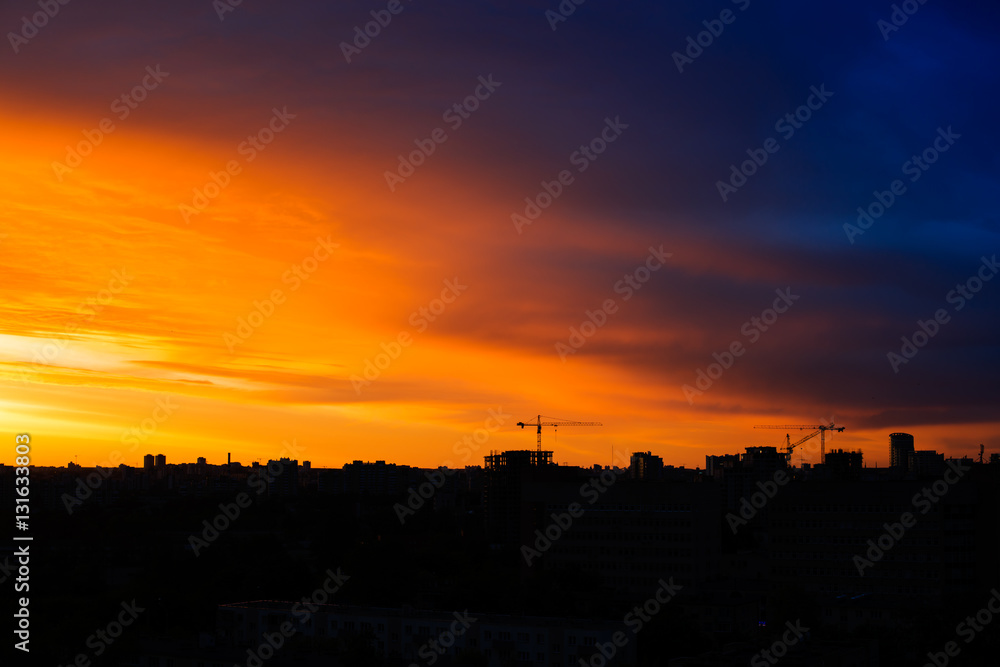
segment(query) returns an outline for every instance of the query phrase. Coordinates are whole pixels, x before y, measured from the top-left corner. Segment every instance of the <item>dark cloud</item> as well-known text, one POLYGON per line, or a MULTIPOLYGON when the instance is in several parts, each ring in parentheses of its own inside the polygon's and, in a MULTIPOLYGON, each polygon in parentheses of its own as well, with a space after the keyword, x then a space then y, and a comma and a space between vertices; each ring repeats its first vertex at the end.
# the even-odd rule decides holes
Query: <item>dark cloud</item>
MULTIPOLYGON (((945 301, 950 289, 974 275, 982 256, 1000 252, 996 196, 997 176, 998 7, 975 2, 927 3, 886 41, 876 23, 891 13, 891 3, 618 3, 589 0, 552 31, 543 13, 559 3, 409 3, 348 65, 339 46, 386 3, 269 3, 247 0, 220 21, 210 1, 89 3, 75 0, 15 54, 3 54, 0 85, 18 94, 4 104, 96 122, 112 99, 131 87, 147 65, 162 64, 172 78, 134 123, 166 133, 233 143, 283 105, 301 114, 305 131, 287 140, 319 165, 349 152, 364 152, 391 167, 401 152, 442 124, 442 112, 471 93, 480 75, 494 75, 503 85, 461 129, 399 198, 410 204, 451 197, 455 190, 485 192, 490 200, 475 220, 441 220, 442 244, 461 238, 476 259, 443 272, 461 271, 484 286, 461 307, 468 316, 443 321, 438 333, 534 350, 548 349, 644 257, 646 245, 663 243, 675 258, 580 355, 599 355, 658 377, 674 392, 773 300, 773 290, 790 286, 803 297, 720 383, 719 412, 729 411, 741 395, 876 414, 866 424, 987 419, 997 399, 1000 279, 988 284, 960 313, 945 301), (570 155, 599 134, 607 118, 619 118, 630 126, 520 238, 508 217, 571 162, 570 155), (913 361, 894 374, 885 356, 939 307, 954 317, 913 361), (724 203, 715 185, 770 137, 781 146, 724 203), (680 74, 672 57, 726 8, 736 19, 680 74), (908 189, 852 244, 843 228, 899 178, 908 189), (903 164, 932 144, 941 127, 962 136, 913 182, 903 164), (834 94, 786 139, 775 124, 823 86, 834 94)), ((36 4, 17 1, 0 10, 0 25, 13 31, 36 4)), ((371 170, 354 176, 380 185, 381 173, 371 170)))

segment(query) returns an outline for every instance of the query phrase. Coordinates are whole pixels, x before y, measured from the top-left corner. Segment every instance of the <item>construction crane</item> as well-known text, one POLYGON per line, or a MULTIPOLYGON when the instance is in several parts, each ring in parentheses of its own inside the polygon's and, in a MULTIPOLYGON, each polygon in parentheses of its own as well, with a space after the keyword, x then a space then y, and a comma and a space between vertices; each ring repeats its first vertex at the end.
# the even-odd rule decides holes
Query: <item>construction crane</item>
POLYGON ((791 462, 793 451, 797 446, 824 432, 823 430, 816 430, 800 439, 795 443, 790 443, 790 435, 786 433, 786 456, 790 463, 791 462))
POLYGON ((840 432, 844 431, 846 427, 838 426, 831 422, 830 424, 810 425, 758 425, 753 428, 792 430, 796 429, 803 430, 809 429, 815 431, 793 444, 790 443, 790 435, 786 433, 787 454, 790 460, 793 448, 818 434, 821 436, 821 449, 820 462, 825 464, 825 435, 826 431, 833 431, 840 432))
POLYGON ((537 451, 541 453, 541 435, 543 426, 552 426, 556 428, 560 426, 604 426, 599 422, 569 421, 538 415, 535 421, 531 422, 518 422, 517 425, 523 429, 527 426, 537 426, 537 451), (541 421, 544 419, 553 421, 541 421))

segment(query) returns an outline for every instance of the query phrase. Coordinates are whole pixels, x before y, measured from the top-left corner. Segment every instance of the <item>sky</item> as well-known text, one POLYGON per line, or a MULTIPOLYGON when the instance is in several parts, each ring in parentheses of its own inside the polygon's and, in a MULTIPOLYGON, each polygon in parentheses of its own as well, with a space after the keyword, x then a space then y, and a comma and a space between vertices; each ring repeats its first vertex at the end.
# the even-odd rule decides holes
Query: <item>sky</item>
POLYGON ((651 451, 672 466, 704 467, 705 456, 785 443, 785 430, 753 426, 839 423, 826 448, 861 449, 868 465, 889 465, 889 432, 911 432, 917 447, 959 456, 1000 451, 1000 310, 997 123, 998 7, 977 2, 880 3, 646 2, 287 2, 189 0, 52 4, 15 0, 0 8, 0 255, 0 424, 7 440, 0 461, 12 465, 15 434, 30 433, 36 465, 140 465, 143 454, 164 454, 169 462, 252 462, 291 454, 320 468, 374 459, 419 466, 479 465, 490 451, 535 448, 535 434, 515 424, 541 416, 603 424, 543 430, 542 443, 560 464, 607 464, 632 451, 651 451))

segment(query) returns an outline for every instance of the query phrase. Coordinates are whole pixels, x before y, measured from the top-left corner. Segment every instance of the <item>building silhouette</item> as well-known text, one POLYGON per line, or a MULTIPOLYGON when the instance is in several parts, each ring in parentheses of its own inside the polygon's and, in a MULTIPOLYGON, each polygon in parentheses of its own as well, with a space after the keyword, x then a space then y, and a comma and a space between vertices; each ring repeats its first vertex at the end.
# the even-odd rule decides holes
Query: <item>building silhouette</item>
POLYGON ((836 449, 826 454, 825 464, 832 479, 857 479, 862 475, 863 467, 863 453, 859 451, 846 451, 842 449, 836 449))
POLYGON ((267 492, 269 496, 280 497, 290 497, 298 494, 298 461, 287 458, 276 460, 269 460, 266 467, 267 492))
MULTIPOLYGON (((538 665, 575 665, 588 662, 597 651, 596 644, 610 645, 614 633, 622 631, 621 619, 610 620, 512 615, 468 611, 452 612, 329 604, 313 604, 315 611, 306 625, 299 624, 302 606, 290 601, 261 600, 219 605, 218 610, 217 647, 234 649, 234 654, 245 653, 244 647, 261 645, 266 635, 277 631, 284 621, 297 628, 302 644, 317 646, 360 639, 369 643, 377 659, 390 661, 384 664, 433 664, 440 659, 443 664, 454 664, 454 656, 461 655, 474 661, 466 664, 502 665, 513 664, 538 665), (448 649, 440 654, 429 649, 431 640, 448 649), (434 662, 426 662, 429 654, 434 656, 434 662)), ((635 664, 636 644, 633 640, 617 650, 619 664, 635 664)))
POLYGON ((909 462, 909 453, 914 451, 914 437, 910 434, 898 432, 890 434, 890 463, 891 467, 900 468, 908 468, 909 462))
POLYGON ((527 528, 528 514, 533 511, 523 493, 526 485, 531 481, 550 481, 559 473, 552 461, 553 451, 535 450, 512 450, 499 453, 492 453, 485 457, 483 496, 485 528, 488 540, 496 547, 517 548, 527 528))
POLYGON ((661 457, 653 455, 648 451, 646 452, 636 452, 631 455, 629 471, 631 479, 657 479, 661 477, 663 469, 663 461, 661 457))

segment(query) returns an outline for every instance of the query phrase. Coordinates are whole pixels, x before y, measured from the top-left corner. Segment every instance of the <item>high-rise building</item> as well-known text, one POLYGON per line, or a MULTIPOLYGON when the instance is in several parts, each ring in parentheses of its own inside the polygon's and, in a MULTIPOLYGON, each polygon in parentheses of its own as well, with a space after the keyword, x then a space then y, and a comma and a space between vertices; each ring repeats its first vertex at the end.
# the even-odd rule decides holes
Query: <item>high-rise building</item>
POLYGON ((633 479, 658 479, 661 475, 663 468, 663 461, 661 457, 653 455, 648 451, 646 452, 634 452, 630 457, 629 476, 633 479))
POLYGON ((918 451, 909 451, 907 455, 907 467, 910 472, 922 477, 935 476, 939 476, 944 472, 945 466, 944 454, 931 450, 922 450, 918 451))
MULTIPOLYGON (((595 476, 589 471, 577 469, 578 473, 565 479, 528 481, 524 489, 524 505, 531 511, 521 514, 526 528, 521 534, 522 544, 537 549, 539 543, 536 530, 544 532, 554 525, 553 515, 566 512, 569 505, 576 501, 584 509, 540 557, 537 565, 533 559, 531 565, 551 572, 578 573, 589 581, 600 582, 621 602, 639 601, 650 594, 650 585, 660 577, 673 578, 685 588, 685 593, 693 593, 705 582, 719 576, 722 532, 717 519, 722 516, 721 497, 715 484, 646 479, 633 481, 624 476, 609 484, 617 475, 608 469, 595 476)), ((533 555, 521 549, 522 560, 533 555)))
POLYGON ((785 454, 770 446, 746 447, 744 454, 721 456, 706 456, 707 471, 718 484, 723 497, 723 506, 730 511, 735 511, 742 498, 748 498, 759 489, 757 484, 775 480, 777 473, 788 471, 788 464, 785 454))
POLYGON ((155 458, 155 467, 160 468, 165 467, 166 463, 165 459, 165 455, 161 454, 157 454, 155 458))
POLYGON ((900 468, 907 468, 909 464, 909 453, 914 451, 914 437, 910 434, 897 432, 890 434, 890 466, 900 468))
POLYGON ((781 489, 764 507, 769 511, 762 528, 767 534, 764 549, 753 558, 762 557, 761 565, 770 569, 770 581, 780 590, 790 586, 811 594, 847 597, 866 595, 940 601, 948 595, 968 594, 976 589, 977 557, 988 552, 986 546, 995 543, 994 537, 976 523, 974 508, 982 490, 975 482, 962 481, 948 488, 946 495, 922 496, 930 488, 924 479, 904 479, 873 481, 861 479, 826 483, 791 483, 781 489), (902 539, 894 538, 888 526, 897 526, 905 512, 917 517, 902 539), (872 558, 878 551, 870 545, 892 539, 884 558, 872 558))
POLYGON ((859 477, 863 469, 863 454, 859 451, 846 451, 842 449, 835 449, 827 453, 825 463, 827 467, 835 477, 841 479, 848 478, 855 479, 859 477))
POLYGON ((267 465, 268 481, 267 485, 268 495, 286 497, 296 495, 298 491, 298 461, 287 458, 276 460, 269 460, 267 465))
MULTIPOLYGON (((346 464, 342 467, 341 484, 341 492, 349 494, 372 495, 395 494, 405 492, 414 481, 411 477, 415 469, 379 460, 373 463, 356 460, 351 463, 346 464)), ((419 481, 426 481, 424 477, 419 481)))
POLYGON ((530 480, 542 479, 547 482, 564 471, 552 462, 553 451, 511 450, 485 456, 485 476, 483 494, 486 533, 491 543, 496 545, 515 546, 521 544, 524 530, 527 524, 522 519, 529 510, 523 492, 525 486, 530 480))

